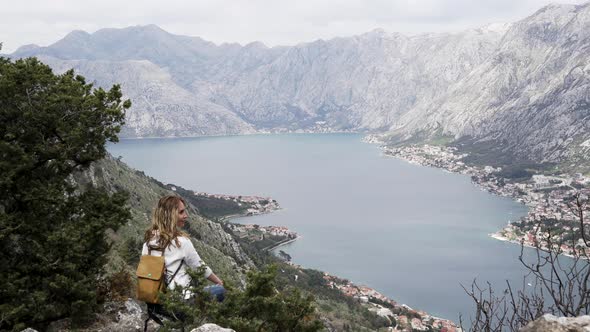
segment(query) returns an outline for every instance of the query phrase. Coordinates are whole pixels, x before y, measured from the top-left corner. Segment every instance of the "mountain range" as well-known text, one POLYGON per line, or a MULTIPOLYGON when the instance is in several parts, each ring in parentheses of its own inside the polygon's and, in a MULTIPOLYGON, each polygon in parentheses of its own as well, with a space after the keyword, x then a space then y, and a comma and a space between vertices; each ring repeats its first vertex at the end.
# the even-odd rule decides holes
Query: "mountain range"
POLYGON ((217 45, 199 38, 171 34, 154 25, 132 27, 121 29, 103 29, 91 34, 81 31, 74 31, 47 48, 27 44, 8 56, 14 58, 36 56, 59 72, 72 68, 100 87, 120 83, 126 96, 134 102, 127 114, 123 137, 154 137, 242 134, 261 132, 334 131, 381 133, 391 142, 442 137, 477 144, 493 144, 507 155, 536 162, 586 162, 590 146, 590 3, 580 5, 549 5, 520 21, 508 24, 496 24, 456 33, 433 33, 410 36, 376 30, 358 36, 317 41, 290 46, 267 47, 261 43, 217 45))

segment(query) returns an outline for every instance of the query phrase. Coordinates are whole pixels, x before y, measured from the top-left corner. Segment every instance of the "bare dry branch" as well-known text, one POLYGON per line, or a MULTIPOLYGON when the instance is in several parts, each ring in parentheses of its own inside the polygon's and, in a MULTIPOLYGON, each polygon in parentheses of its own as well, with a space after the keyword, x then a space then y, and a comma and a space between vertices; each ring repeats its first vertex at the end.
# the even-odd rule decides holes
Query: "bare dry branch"
POLYGON ((470 288, 462 287, 467 294, 474 302, 476 306, 475 316, 472 320, 469 331, 517 331, 531 321, 536 319, 546 313, 571 317, 590 313, 590 290, 588 284, 590 280, 590 260, 588 254, 589 243, 584 216, 590 205, 588 197, 584 197, 578 193, 573 198, 570 207, 580 222, 580 236, 585 246, 576 246, 576 236, 572 236, 572 257, 565 257, 562 245, 566 242, 554 234, 551 224, 544 224, 545 220, 540 220, 533 228, 533 257, 525 257, 525 243, 521 241, 521 250, 518 258, 522 265, 528 270, 528 274, 524 276, 522 288, 518 291, 507 281, 507 287, 502 296, 497 296, 488 281, 487 288, 482 289, 474 279, 470 288), (534 278, 533 284, 526 283, 527 278, 534 278))

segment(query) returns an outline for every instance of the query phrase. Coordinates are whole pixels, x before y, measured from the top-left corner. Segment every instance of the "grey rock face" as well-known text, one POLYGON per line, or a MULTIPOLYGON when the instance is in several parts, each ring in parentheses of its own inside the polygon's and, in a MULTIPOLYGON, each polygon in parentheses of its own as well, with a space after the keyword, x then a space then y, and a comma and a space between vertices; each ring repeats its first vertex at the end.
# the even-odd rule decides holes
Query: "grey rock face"
POLYGON ((121 308, 116 314, 116 320, 106 326, 105 327, 104 331, 134 331, 141 330, 144 322, 143 319, 141 306, 135 300, 129 299, 124 303, 124 308, 121 308))
POLYGON ((134 103, 128 115, 124 136, 136 137, 155 136, 183 136, 246 133, 259 129, 289 129, 312 128, 319 121, 324 121, 333 129, 360 130, 386 128, 400 115, 410 110, 417 100, 434 97, 445 91, 450 83, 462 77, 488 57, 501 37, 503 32, 479 29, 456 34, 432 34, 410 37, 378 30, 355 37, 312 42, 291 47, 268 48, 258 42, 243 46, 232 44, 215 45, 196 38, 172 35, 154 26, 120 29, 104 29, 92 34, 76 31, 49 47, 20 48, 12 57, 36 55, 59 72, 72 68, 104 87, 120 82, 124 92, 134 103))
POLYGON ((122 133, 122 137, 159 137, 217 135, 222 134, 226 135, 255 132, 252 126, 246 123, 235 114, 219 106, 197 96, 178 85, 167 71, 146 60, 107 61, 101 60, 94 61, 86 60, 64 60, 46 56, 40 56, 41 60, 50 65, 57 72, 62 72, 74 67, 78 73, 90 79, 98 86, 107 88, 117 83, 121 84, 125 94, 124 98, 131 98, 133 105, 126 115, 126 125, 122 133))
POLYGON ((417 100, 432 98, 446 91, 448 84, 464 76, 475 66, 489 56, 501 34, 494 32, 470 31, 458 34, 434 34, 411 37, 376 30, 356 37, 330 40, 298 45, 287 50, 271 63, 261 66, 250 72, 241 73, 235 82, 214 89, 213 98, 227 101, 226 106, 242 116, 250 122, 262 127, 285 126, 293 121, 301 128, 317 121, 325 121, 335 129, 369 130, 386 128, 400 115, 410 110, 417 100))
POLYGON ((449 92, 432 101, 424 101, 401 119, 394 131, 408 135, 421 131, 432 132, 436 130, 455 137, 470 136, 483 140, 493 140, 504 143, 507 150, 536 161, 558 161, 572 156, 579 144, 590 138, 590 59, 587 55, 590 45, 590 4, 580 6, 548 6, 529 17, 512 25, 490 58, 452 86, 449 92))
POLYGON ((569 317, 557 317, 550 314, 545 314, 545 315, 530 323, 519 331, 524 332, 586 332, 590 331, 590 316, 584 316, 568 318, 569 317))
MULTIPOLYGON (((145 318, 139 303, 131 298, 124 302, 109 302, 104 305, 104 311, 96 316, 96 319, 92 325, 82 329, 76 328, 72 328, 69 319, 53 322, 48 327, 48 331, 73 331, 114 332, 143 331, 144 323, 145 318)), ((148 329, 152 331, 158 328, 157 324, 150 322, 148 329)))

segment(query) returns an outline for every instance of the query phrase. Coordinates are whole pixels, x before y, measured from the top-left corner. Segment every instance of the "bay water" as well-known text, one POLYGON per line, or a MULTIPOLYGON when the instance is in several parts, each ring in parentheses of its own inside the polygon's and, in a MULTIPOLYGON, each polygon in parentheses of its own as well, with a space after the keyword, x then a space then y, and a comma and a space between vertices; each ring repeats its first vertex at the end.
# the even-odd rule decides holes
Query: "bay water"
POLYGON ((474 304, 461 288, 461 284, 469 287, 475 278, 483 285, 489 280, 498 292, 504 289, 506 279, 521 286, 525 272, 518 261, 520 246, 492 239, 489 234, 501 228, 508 222, 526 214, 526 207, 507 198, 498 197, 482 191, 472 184, 468 176, 449 173, 439 169, 414 165, 398 159, 383 156, 378 146, 361 142, 362 136, 357 134, 284 134, 220 137, 143 139, 125 140, 107 148, 114 157, 122 156, 124 162, 165 183, 173 183, 192 190, 213 193, 268 196, 278 201, 283 209, 270 214, 234 219, 233 222, 288 226, 303 237, 281 248, 293 257, 293 262, 306 267, 318 269, 375 289, 394 300, 437 316, 457 321, 460 313, 467 322, 474 311, 474 304))

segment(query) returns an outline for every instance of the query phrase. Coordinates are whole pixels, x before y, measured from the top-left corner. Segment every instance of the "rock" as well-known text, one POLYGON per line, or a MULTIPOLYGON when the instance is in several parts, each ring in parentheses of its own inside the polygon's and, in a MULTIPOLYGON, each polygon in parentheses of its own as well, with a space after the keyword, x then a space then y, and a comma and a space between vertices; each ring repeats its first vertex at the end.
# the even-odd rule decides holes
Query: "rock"
POLYGON ((550 314, 545 314, 545 315, 530 323, 519 331, 522 332, 590 332, 590 316, 586 315, 577 317, 557 317, 550 314))
POLYGON ((201 326, 195 329, 191 330, 191 332, 235 332, 235 330, 221 327, 215 324, 208 323, 201 326))
POLYGON ((128 299, 125 303, 123 308, 116 313, 117 320, 113 324, 109 324, 108 328, 112 328, 111 331, 128 331, 141 330, 143 327, 144 319, 142 315, 142 311, 141 307, 138 302, 132 299, 128 299))
POLYGON ((22 332, 39 332, 36 330, 31 328, 27 328, 21 331, 22 332))
MULTIPOLYGON (((136 300, 130 298, 123 302, 109 302, 104 305, 104 311, 99 314, 97 314, 92 324, 88 327, 75 329, 71 327, 71 323, 69 319, 65 319, 51 323, 48 327, 47 332, 69 331, 90 332, 116 332, 143 331, 144 321, 147 316, 143 313, 142 308, 136 300)), ((150 320, 148 327, 149 332, 157 330, 159 326, 154 322, 150 320)))

